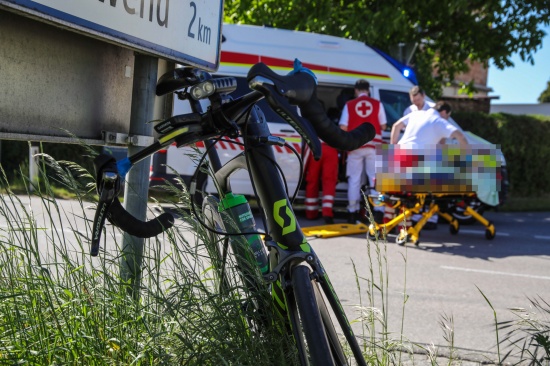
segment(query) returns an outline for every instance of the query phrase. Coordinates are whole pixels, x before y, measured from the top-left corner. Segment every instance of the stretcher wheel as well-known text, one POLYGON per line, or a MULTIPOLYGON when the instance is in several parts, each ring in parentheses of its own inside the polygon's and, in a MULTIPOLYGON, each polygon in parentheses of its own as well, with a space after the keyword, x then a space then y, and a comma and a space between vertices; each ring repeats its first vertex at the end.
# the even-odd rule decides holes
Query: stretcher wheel
POLYGON ((409 238, 406 232, 407 231, 401 230, 400 231, 395 240, 396 244, 397 244, 401 246, 405 245, 409 238))
POLYGON ((374 241, 377 239, 377 234, 378 232, 378 237, 380 237, 380 233, 376 228, 374 224, 370 224, 372 225, 369 225, 369 228, 367 232, 367 238, 374 241))
POLYGON ((486 239, 490 240, 494 239, 496 232, 494 225, 493 226, 492 222, 489 222, 489 226, 486 228, 485 235, 486 239))
POLYGON ((449 228, 450 234, 454 235, 458 234, 459 230, 459 224, 458 220, 454 219, 450 222, 450 224, 449 228))

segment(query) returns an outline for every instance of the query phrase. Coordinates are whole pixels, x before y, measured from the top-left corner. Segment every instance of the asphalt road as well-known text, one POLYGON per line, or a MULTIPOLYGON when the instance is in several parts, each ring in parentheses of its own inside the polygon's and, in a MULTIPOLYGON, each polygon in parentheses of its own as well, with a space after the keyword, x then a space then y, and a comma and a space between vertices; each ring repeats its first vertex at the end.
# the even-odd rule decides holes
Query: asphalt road
MULTIPOLYGON (((342 236, 328 239, 312 238, 310 242, 321 259, 350 318, 358 318, 358 305, 385 310, 388 330, 395 339, 401 338, 428 345, 448 346, 440 320, 453 318, 454 343, 463 357, 486 351, 496 352, 496 338, 493 312, 488 302, 494 307, 499 322, 515 319, 509 308, 530 308, 529 298, 541 298, 550 302, 550 213, 511 213, 487 212, 484 216, 494 222, 497 232, 493 240, 486 240, 482 225, 462 226, 458 235, 450 235, 447 225, 441 223, 436 231, 422 231, 419 246, 410 245, 400 246, 394 244, 392 235, 388 241, 376 243, 367 240, 365 235, 342 236), (370 280, 383 289, 384 298, 379 290, 374 291, 374 303, 369 302, 368 292, 370 280), (355 277, 354 266, 359 279, 355 277)), ((55 231, 43 203, 37 200, 22 196, 11 211, 4 200, 0 214, 0 227, 4 229, 11 213, 21 211, 20 204, 33 212, 33 218, 42 235, 55 231)), ((59 200, 49 205, 59 205, 63 214, 54 218, 54 224, 69 236, 74 227, 82 228, 82 208, 74 201, 59 200)), ((321 221, 308 221, 300 219, 301 227, 321 225, 321 221)), ((361 334, 361 324, 354 324, 357 333, 361 334)), ((93 217, 93 210, 86 209, 87 217, 93 217)), ((376 332, 382 331, 382 327, 377 325, 376 332)))
MULTIPOLYGON (((515 319, 509 308, 530 308, 529 298, 540 298, 550 301, 550 213, 510 213, 488 212, 484 215, 496 226, 496 237, 492 240, 485 239, 484 227, 479 224, 461 227, 457 235, 450 235, 447 224, 439 224, 436 231, 422 231, 418 247, 411 244, 404 246, 394 245, 394 236, 390 236, 387 241, 376 244, 368 242, 364 235, 351 236, 328 239, 315 239, 311 243, 324 264, 342 301, 351 317, 355 316, 352 306, 358 304, 360 296, 354 276, 354 263, 360 280, 363 305, 371 306, 366 299, 367 279, 374 279, 374 283, 386 285, 388 329, 394 338, 403 335, 405 339, 420 343, 446 346, 450 343, 445 340, 441 320, 453 317, 454 329, 454 346, 460 348, 462 356, 473 354, 472 350, 496 352, 496 337, 493 311, 488 302, 494 307, 499 322, 515 319), (408 298, 404 302, 404 292, 408 298), (384 280, 380 281, 380 272, 384 280)), ((380 308, 385 305, 379 295, 373 306, 380 308)), ((500 339, 504 338, 505 330, 499 333, 500 339)), ((304 227, 316 223, 304 222, 304 227)))

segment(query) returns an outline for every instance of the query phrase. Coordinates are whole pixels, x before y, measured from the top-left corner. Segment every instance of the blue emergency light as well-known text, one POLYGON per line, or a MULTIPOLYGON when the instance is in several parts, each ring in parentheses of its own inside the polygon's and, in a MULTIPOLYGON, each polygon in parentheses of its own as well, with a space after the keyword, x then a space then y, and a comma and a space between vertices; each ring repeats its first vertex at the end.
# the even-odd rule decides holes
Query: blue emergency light
POLYGON ((376 48, 369 46, 370 47, 385 59, 393 66, 402 73, 403 76, 411 81, 413 84, 418 85, 418 82, 414 70, 410 67, 404 64, 382 51, 376 48))

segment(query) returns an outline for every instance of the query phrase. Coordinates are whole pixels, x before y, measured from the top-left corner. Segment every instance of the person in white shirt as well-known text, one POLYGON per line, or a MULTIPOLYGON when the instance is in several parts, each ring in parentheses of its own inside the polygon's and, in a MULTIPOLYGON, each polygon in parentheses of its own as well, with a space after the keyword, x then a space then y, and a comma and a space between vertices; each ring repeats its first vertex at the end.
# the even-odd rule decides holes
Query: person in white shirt
POLYGON ((403 117, 412 112, 420 110, 429 110, 432 106, 427 102, 425 100, 425 93, 422 88, 418 86, 413 86, 409 92, 410 100, 412 104, 403 111, 403 117))
MULTIPOLYGON (((415 148, 421 148, 425 146, 434 146, 440 143, 447 138, 456 138, 461 147, 467 147, 468 143, 462 131, 447 121, 451 114, 451 106, 445 102, 438 102, 435 106, 426 110, 418 110, 406 115, 393 124, 390 137, 390 143, 409 146, 415 148), (399 139, 401 129, 405 129, 403 136, 399 139)), ((430 230, 435 230, 437 226, 438 215, 433 215, 425 225, 423 229, 430 230)), ((386 220, 393 216, 393 211, 386 208, 384 215, 386 220)), ((413 223, 420 220, 421 215, 413 215, 411 219, 413 223)))
POLYGON ((426 111, 417 111, 409 114, 396 121, 392 127, 390 139, 391 144, 407 145, 413 147, 421 147, 425 145, 435 145, 441 143, 441 141, 447 138, 456 138, 462 148, 469 145, 462 131, 447 121, 451 114, 451 106, 445 102, 439 102, 433 107, 426 111), (403 136, 399 139, 400 130, 406 128, 403 136))

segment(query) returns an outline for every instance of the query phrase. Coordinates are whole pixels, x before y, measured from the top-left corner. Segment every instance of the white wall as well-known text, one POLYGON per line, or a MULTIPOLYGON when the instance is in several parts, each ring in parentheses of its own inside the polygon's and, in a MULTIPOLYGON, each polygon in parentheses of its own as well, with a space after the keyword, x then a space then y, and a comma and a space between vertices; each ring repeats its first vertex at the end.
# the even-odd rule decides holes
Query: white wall
POLYGON ((491 104, 490 112, 493 113, 499 113, 499 112, 518 115, 543 115, 550 116, 550 103, 543 103, 539 104, 491 104))

